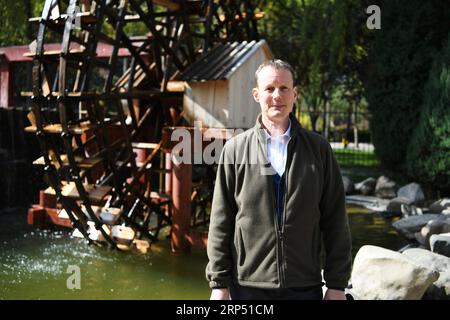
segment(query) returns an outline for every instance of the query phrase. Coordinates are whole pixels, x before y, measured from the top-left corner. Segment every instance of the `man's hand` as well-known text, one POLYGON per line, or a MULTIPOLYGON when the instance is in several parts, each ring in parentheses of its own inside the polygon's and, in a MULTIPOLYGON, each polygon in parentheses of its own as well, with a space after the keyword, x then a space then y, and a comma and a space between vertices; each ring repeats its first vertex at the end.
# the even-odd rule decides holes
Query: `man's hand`
POLYGON ((230 300, 230 297, 229 290, 225 288, 222 288, 218 289, 213 289, 211 295, 210 300, 230 300))
POLYGON ((344 291, 333 289, 327 289, 326 294, 325 292, 324 300, 347 300, 344 291))

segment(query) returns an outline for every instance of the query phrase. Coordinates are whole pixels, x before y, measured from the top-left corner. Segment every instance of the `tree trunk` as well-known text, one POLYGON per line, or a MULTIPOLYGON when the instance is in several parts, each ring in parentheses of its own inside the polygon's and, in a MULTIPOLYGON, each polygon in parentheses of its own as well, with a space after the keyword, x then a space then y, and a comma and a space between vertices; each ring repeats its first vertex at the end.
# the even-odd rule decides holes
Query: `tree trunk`
POLYGON ((355 104, 354 113, 354 138, 355 148, 358 148, 359 141, 358 138, 357 118, 357 111, 358 103, 355 104))
POLYGON ((311 127, 313 132, 317 132, 317 127, 316 129, 318 117, 317 111, 313 110, 314 111, 309 111, 309 114, 311 123, 311 127))
POLYGON ((324 105, 323 125, 323 135, 328 141, 329 135, 329 123, 330 115, 329 117, 330 107, 329 101, 330 100, 326 99, 324 105))

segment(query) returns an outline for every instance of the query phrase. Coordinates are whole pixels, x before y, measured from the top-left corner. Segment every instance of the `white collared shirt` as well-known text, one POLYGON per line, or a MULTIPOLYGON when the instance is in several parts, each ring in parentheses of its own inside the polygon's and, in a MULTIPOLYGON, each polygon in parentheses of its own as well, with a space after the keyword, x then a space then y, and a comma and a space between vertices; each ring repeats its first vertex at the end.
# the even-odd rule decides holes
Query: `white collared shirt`
POLYGON ((289 126, 285 133, 279 136, 275 137, 271 137, 271 136, 265 128, 266 137, 267 153, 268 159, 272 166, 281 178, 285 170, 287 157, 287 147, 291 134, 291 122, 289 118, 289 126))

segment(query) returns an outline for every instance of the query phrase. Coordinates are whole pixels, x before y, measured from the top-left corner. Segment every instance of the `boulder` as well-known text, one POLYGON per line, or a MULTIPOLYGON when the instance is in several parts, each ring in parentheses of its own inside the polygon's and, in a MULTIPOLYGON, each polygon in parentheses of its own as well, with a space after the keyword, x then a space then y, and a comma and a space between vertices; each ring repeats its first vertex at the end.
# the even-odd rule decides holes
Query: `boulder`
POLYGON ((377 181, 375 188, 375 195, 380 198, 390 198, 388 199, 395 198, 397 195, 397 191, 398 187, 396 183, 392 180, 385 176, 380 176, 377 181))
POLYGON ((422 227, 421 231, 415 234, 415 237, 417 241, 423 245, 428 249, 430 248, 430 237, 435 234, 438 234, 450 232, 450 219, 445 219, 447 220, 431 220, 423 227, 422 227))
POLYGON ((355 195, 349 195, 347 196, 346 197, 346 203, 349 204, 353 204, 367 208, 373 211, 381 212, 385 212, 388 204, 389 200, 385 199, 381 199, 373 196, 355 195))
POLYGON ((423 213, 422 209, 413 205, 408 205, 402 204, 400 205, 401 209, 401 213, 403 217, 406 217, 418 215, 422 215, 423 213))
POLYGON ((435 213, 440 213, 445 210, 448 209, 450 209, 450 198, 445 198, 436 201, 432 204, 430 205, 429 210, 430 212, 435 213))
POLYGON ((430 220, 445 220, 448 218, 446 215, 438 214, 425 214, 421 215, 410 216, 396 221, 391 224, 395 230, 401 235, 410 240, 415 240, 415 233, 420 231, 430 220))
POLYGON ((404 186, 399 189, 397 193, 398 197, 400 197, 405 198, 410 200, 412 204, 422 204, 425 199, 425 196, 422 190, 420 185, 416 183, 411 183, 409 184, 404 186))
POLYGON ((405 205, 410 206, 412 203, 412 201, 407 198, 401 197, 398 197, 391 199, 388 204, 386 210, 387 211, 394 214, 401 215, 402 215, 402 212, 401 205, 405 205))
POLYGON ((414 262, 422 267, 432 269, 438 271, 440 275, 438 279, 429 287, 424 295, 424 299, 441 300, 446 300, 450 298, 450 258, 422 249, 409 249, 402 252, 414 261, 414 262))
POLYGON ((436 253, 450 258, 450 233, 443 233, 439 234, 435 234, 431 235, 429 241, 431 251, 436 253))
POLYGON ((359 192, 364 195, 373 195, 375 190, 376 183, 376 179, 372 177, 370 177, 360 182, 355 184, 355 190, 359 192))
POLYGON ((352 287, 351 291, 354 292, 354 296, 366 300, 416 300, 421 299, 426 291, 439 277, 439 272, 418 265, 406 255, 390 250, 375 246, 367 245, 360 248, 355 258, 351 277, 352 287))
POLYGON ((343 183, 345 192, 345 194, 352 194, 354 191, 355 190, 354 185, 352 181, 349 177, 346 176, 342 176, 343 183))
POLYGON ((424 267, 441 272, 445 272, 450 271, 450 258, 436 253, 434 253, 428 250, 417 248, 412 248, 404 251, 402 254, 407 256, 415 262, 424 267))

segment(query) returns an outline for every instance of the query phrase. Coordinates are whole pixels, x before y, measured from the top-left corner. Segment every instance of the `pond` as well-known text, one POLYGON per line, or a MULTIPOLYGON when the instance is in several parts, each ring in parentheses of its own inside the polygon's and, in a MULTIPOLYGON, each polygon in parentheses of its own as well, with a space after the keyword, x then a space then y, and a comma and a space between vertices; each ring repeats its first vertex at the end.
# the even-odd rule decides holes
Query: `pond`
MULTIPOLYGON (((144 255, 111 251, 87 245, 82 239, 71 238, 66 231, 37 230, 26 224, 26 209, 0 213, 0 299, 168 299, 208 299, 210 292, 204 274, 207 258, 205 250, 193 248, 190 254, 175 254, 171 253, 168 239, 152 245, 150 252, 144 255), (67 289, 67 281, 71 274, 68 268, 74 265, 79 266, 81 278, 80 289, 67 289)), ((372 244, 395 250, 399 249, 407 243, 399 237, 391 227, 391 220, 385 220, 377 214, 368 212, 360 208, 348 208, 353 241, 353 256, 363 244, 372 244)))

